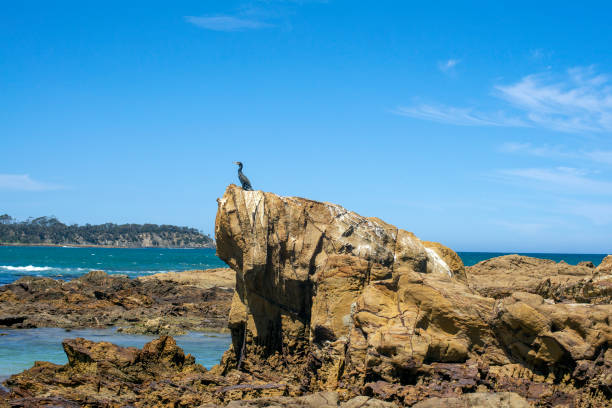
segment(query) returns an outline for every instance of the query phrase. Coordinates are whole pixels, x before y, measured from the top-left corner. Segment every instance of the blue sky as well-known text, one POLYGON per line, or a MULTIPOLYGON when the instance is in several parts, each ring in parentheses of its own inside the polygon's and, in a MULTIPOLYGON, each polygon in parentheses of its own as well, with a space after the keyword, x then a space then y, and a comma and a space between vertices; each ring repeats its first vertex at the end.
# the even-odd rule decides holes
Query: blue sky
POLYGON ((0 15, 0 210, 16 217, 55 215, 67 223, 146 222, 188 225, 213 233, 216 201, 229 183, 237 182, 234 161, 240 160, 256 189, 338 203, 365 216, 376 216, 427 239, 439 241, 459 251, 612 252, 612 37, 609 22, 612 7, 606 3, 508 2, 270 1, 81 2, 10 2, 0 15))

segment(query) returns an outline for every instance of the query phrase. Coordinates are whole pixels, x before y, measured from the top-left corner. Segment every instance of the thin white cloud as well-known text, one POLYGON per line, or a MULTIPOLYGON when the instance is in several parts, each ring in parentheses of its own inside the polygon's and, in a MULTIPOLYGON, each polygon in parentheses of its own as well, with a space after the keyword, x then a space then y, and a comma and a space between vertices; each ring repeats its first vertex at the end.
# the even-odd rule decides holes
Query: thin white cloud
POLYGON ((530 143, 525 143, 507 142, 502 144, 499 148, 500 151, 505 153, 524 154, 538 157, 559 158, 573 158, 586 157, 576 152, 572 152, 568 151, 561 146, 542 145, 536 146, 530 143))
POLYGON ((493 114, 472 108, 442 107, 436 108, 439 112, 435 115, 428 113, 429 105, 397 108, 397 113, 408 112, 408 116, 447 123, 478 126, 530 126, 571 133, 590 132, 612 132, 612 85, 607 75, 597 74, 592 67, 570 69, 564 75, 556 76, 549 74, 537 74, 525 76, 518 82, 508 85, 501 85, 494 88, 493 96, 507 103, 507 107, 493 114), (477 120, 466 120, 466 112, 477 120), (516 117, 512 120, 498 119, 501 118, 516 117))
POLYGON ((525 127, 529 124, 519 118, 508 117, 502 112, 486 114, 469 108, 461 108, 446 106, 436 106, 424 104, 410 107, 399 107, 393 111, 395 113, 404 116, 444 123, 466 126, 498 126, 525 127))
POLYGON ((584 153, 587 158, 589 158, 594 161, 598 162, 612 165, 612 151, 597 150, 584 153))
POLYGON ((537 234, 550 227, 548 224, 541 223, 535 222, 512 222, 504 220, 491 220, 490 222, 506 229, 513 232, 522 234, 527 235, 532 235, 537 234))
POLYGON ((219 15, 215 16, 206 16, 202 17, 188 16, 184 17, 186 21, 201 28, 216 31, 221 31, 230 32, 250 30, 272 27, 273 25, 259 20, 233 16, 229 15, 219 15))
POLYGON ((234 32, 263 29, 268 28, 278 28, 286 30, 291 30, 291 24, 288 17, 295 14, 298 9, 308 3, 327 3, 328 0, 259 0, 250 2, 243 2, 236 7, 232 12, 219 14, 212 14, 201 16, 184 16, 185 21, 198 27, 208 30, 227 32, 234 32))
POLYGON ((564 203, 561 207, 565 212, 586 218, 596 225, 607 225, 612 223, 612 204, 604 203, 582 202, 576 202, 564 203))
POLYGON ((541 61, 550 58, 554 53, 553 51, 547 50, 540 48, 536 49, 534 49, 530 50, 529 55, 533 60, 541 61))
POLYGON ((512 85, 495 87, 501 97, 518 109, 523 111, 531 121, 546 128, 563 131, 573 132, 590 131, 612 131, 612 89, 607 76, 595 74, 593 68, 575 68, 569 70, 564 78, 556 79, 547 74, 533 75, 526 76, 520 81, 512 85))
POLYGON ((558 167, 554 168, 527 168, 502 170, 498 173, 508 180, 515 182, 524 186, 526 185, 540 189, 552 190, 558 193, 567 194, 577 194, 612 195, 612 182, 595 179, 589 176, 590 172, 587 170, 568 167, 558 167))
POLYGON ((438 68, 443 72, 448 72, 454 68, 460 61, 461 60, 455 59, 449 59, 449 60, 441 62, 438 63, 438 68))
POLYGON ((0 190, 27 191, 45 191, 62 189, 63 187, 58 185, 36 181, 26 174, 0 174, 0 190))
POLYGON ((567 159, 567 158, 583 160, 605 164, 612 165, 612 151, 606 150, 593 150, 589 151, 581 150, 571 150, 561 146, 557 146, 543 145, 537 146, 530 143, 524 143, 508 142, 503 144, 498 148, 502 152, 509 153, 524 154, 539 157, 558 158, 567 159))

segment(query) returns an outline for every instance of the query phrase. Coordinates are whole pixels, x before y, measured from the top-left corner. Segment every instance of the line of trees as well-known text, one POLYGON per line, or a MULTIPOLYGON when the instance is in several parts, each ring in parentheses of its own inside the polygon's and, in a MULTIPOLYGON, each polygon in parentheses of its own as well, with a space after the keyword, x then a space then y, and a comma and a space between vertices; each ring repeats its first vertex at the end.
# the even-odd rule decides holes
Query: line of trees
POLYGON ((213 246, 213 241, 211 237, 194 228, 169 225, 145 224, 117 224, 109 223, 98 225, 66 225, 53 216, 33 218, 19 222, 7 214, 2 214, 0 218, 0 243, 17 244, 83 245, 100 245, 133 247, 156 246, 181 247, 198 247, 213 246))

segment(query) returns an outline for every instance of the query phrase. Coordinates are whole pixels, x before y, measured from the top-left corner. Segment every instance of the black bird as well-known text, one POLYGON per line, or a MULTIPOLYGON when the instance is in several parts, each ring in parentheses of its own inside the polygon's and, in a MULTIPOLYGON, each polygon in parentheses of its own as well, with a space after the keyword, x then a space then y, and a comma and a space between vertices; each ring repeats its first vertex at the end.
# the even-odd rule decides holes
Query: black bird
POLYGON ((253 191, 251 184, 248 178, 242 173, 243 166, 242 162, 234 162, 239 166, 238 171, 238 177, 241 183, 242 187, 245 191, 253 191))

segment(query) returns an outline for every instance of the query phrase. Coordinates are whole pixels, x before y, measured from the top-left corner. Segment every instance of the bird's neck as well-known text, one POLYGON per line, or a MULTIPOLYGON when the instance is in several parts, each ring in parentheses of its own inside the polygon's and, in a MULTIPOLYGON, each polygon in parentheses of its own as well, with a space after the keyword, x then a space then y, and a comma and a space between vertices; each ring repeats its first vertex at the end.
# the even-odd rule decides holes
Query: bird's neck
POLYGON ((241 164, 240 163, 238 171, 240 171, 241 172, 243 168, 243 165, 241 164))

